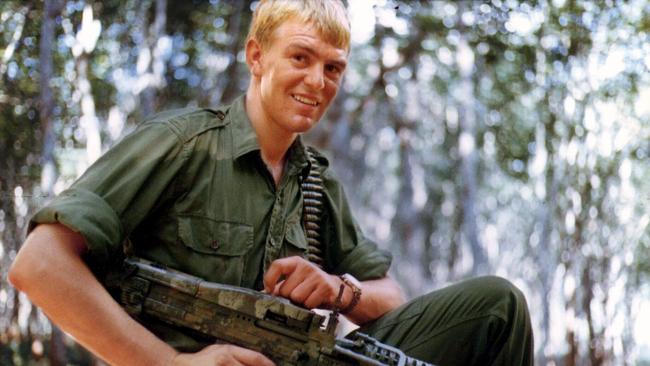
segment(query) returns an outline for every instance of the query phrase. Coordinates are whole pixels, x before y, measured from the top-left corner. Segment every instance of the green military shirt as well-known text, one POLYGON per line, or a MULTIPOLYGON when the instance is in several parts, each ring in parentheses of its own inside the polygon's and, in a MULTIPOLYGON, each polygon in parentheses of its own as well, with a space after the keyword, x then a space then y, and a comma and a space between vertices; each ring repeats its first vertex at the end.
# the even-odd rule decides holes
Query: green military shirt
MULTIPOLYGON (((302 224, 302 208, 301 181, 307 175, 310 165, 304 146, 299 137, 290 148, 287 165, 281 182, 276 186, 261 157, 257 138, 245 111, 243 95, 231 105, 217 110, 201 109, 186 109, 161 113, 147 120, 94 163, 72 186, 35 214, 30 224, 30 231, 36 224, 58 222, 84 235, 89 249, 85 259, 96 274, 101 275, 109 265, 121 259, 125 248, 133 254, 215 282, 260 289, 263 274, 273 260, 290 255, 305 255, 307 243, 302 224)), ((349 273, 362 280, 383 277, 389 268, 391 257, 363 236, 352 216, 342 188, 329 172, 326 158, 316 154, 324 181, 325 191, 323 220, 326 270, 336 274, 349 273)), ((194 349, 199 346, 178 332, 160 324, 149 324, 150 328, 162 338, 180 350, 194 349)))

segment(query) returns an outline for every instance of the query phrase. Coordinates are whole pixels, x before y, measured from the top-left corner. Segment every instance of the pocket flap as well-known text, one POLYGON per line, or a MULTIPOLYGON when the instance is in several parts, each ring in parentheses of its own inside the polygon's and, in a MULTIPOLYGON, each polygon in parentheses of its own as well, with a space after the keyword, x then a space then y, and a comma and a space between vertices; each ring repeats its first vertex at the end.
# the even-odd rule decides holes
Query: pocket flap
POLYGON ((246 254, 249 249, 253 246, 253 226, 246 224, 233 222, 219 221, 207 217, 192 215, 179 216, 179 238, 185 245, 200 253, 221 255, 228 256, 240 256, 246 254))
POLYGON ((308 248, 306 236, 300 222, 288 222, 287 225, 285 236, 286 241, 292 245, 298 248, 305 250, 308 248))

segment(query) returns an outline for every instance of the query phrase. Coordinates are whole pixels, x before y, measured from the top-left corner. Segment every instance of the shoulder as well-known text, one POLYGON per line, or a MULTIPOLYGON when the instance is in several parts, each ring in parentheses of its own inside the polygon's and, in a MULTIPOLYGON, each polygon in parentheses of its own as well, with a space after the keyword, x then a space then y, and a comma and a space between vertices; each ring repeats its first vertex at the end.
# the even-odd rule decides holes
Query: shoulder
POLYGON ((229 110, 228 106, 214 109, 193 107, 169 110, 157 113, 149 117, 141 123, 138 129, 151 128, 166 128, 172 131, 182 142, 186 142, 209 130, 220 128, 226 125, 228 120, 225 118, 229 110))

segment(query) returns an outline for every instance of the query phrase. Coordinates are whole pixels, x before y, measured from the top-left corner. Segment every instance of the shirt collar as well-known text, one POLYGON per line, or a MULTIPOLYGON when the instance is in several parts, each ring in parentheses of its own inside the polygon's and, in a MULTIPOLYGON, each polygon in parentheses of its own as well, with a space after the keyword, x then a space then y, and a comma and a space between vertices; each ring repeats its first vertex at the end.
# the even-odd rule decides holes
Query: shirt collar
MULTIPOLYGON (((252 152, 261 150, 260 148, 255 131, 249 118, 245 110, 245 94, 234 100, 229 110, 228 115, 232 127, 233 147, 234 158, 238 159, 252 152)), ((288 173, 292 174, 297 171, 301 171, 310 166, 305 145, 303 143, 300 134, 288 149, 288 173)))
POLYGON ((233 148, 234 158, 237 159, 244 155, 256 150, 261 150, 254 130, 246 112, 244 107, 245 99, 245 95, 242 95, 234 100, 229 110, 228 115, 232 128, 233 148))

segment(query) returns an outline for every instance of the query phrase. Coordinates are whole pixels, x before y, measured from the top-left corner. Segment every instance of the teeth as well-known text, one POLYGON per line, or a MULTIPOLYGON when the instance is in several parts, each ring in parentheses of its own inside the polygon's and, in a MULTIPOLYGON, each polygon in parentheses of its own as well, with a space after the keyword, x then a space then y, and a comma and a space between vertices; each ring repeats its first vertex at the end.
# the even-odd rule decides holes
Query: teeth
POLYGON ((319 104, 315 101, 301 96, 295 95, 293 95, 294 99, 295 99, 300 102, 306 104, 313 106, 315 106, 319 104))

